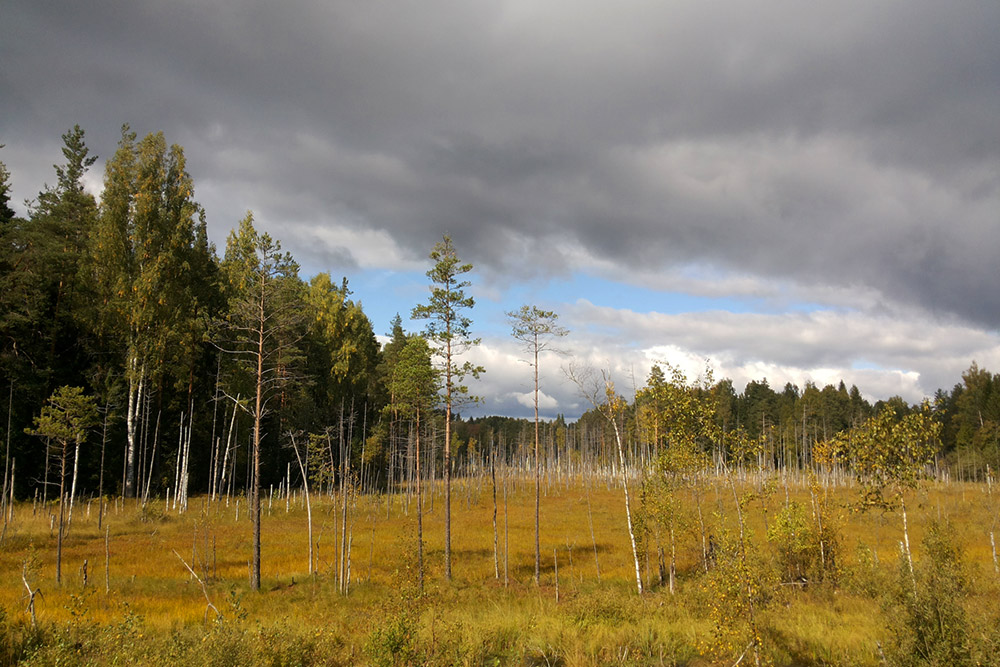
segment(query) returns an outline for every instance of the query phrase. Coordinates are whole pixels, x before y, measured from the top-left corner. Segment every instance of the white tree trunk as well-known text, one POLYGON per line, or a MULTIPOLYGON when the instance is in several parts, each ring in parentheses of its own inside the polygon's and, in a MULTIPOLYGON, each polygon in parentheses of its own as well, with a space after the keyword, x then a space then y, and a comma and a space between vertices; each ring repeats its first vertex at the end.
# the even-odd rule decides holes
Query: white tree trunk
POLYGON ((613 426, 618 450, 625 501, 627 524, 633 556, 635 573, 638 593, 643 594, 643 587, 631 513, 629 492, 628 488, 627 471, 623 445, 621 439, 620 432, 616 421, 613 414, 610 419, 613 426))
POLYGON ((72 524, 74 501, 78 475, 78 468, 80 449, 80 440, 78 439, 75 444, 74 457, 73 478, 72 478, 68 512, 67 524, 72 524))
MULTIPOLYGON (((297 447, 294 436, 292 436, 292 443, 303 480, 305 499, 307 514, 307 532, 309 545, 308 552, 308 563, 310 576, 314 573, 313 538, 310 493, 306 471, 297 447)), ((286 490, 286 498, 288 493, 286 490)))
POLYGON ((140 366, 137 374, 135 370, 139 363, 134 352, 129 361, 129 365, 132 371, 129 378, 129 390, 126 420, 127 433, 126 470, 123 493, 127 497, 134 497, 136 493, 136 480, 135 461, 137 449, 137 421, 138 413, 143 397, 145 365, 140 366))

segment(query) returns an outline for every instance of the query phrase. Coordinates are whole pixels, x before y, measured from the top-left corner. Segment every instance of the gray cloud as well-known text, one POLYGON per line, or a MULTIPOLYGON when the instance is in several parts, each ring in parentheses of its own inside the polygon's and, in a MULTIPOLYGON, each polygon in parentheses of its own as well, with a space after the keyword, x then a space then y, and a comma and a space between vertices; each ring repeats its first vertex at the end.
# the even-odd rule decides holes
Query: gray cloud
MULTIPOLYGON (((140 132, 163 129, 169 141, 183 144, 217 244, 249 207, 268 225, 335 227, 392 238, 400 262, 419 258, 446 231, 487 276, 534 278, 580 269, 612 271, 619 280, 638 282, 691 265, 797 286, 814 294, 859 292, 858 308, 876 302, 915 307, 996 328, 1000 322, 994 253, 1000 242, 1000 51, 1000 4, 927 0, 830 3, 577 2, 237 2, 14 2, 0 10, 0 137, 19 199, 35 195, 58 157, 58 135, 78 121, 96 151, 111 154, 121 121, 133 121, 140 132)), ((339 267, 363 263, 348 247, 288 241, 285 246, 339 267)))

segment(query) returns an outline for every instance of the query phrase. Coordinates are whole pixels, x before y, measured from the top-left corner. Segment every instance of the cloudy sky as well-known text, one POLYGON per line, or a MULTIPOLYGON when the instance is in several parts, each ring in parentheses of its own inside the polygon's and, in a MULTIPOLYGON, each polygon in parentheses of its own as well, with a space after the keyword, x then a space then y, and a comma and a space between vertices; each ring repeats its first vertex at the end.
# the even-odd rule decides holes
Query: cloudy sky
POLYGON ((543 358, 543 413, 577 415, 585 405, 559 369, 570 362, 608 369, 628 394, 657 360, 679 364, 693 374, 707 364, 738 385, 766 377, 773 386, 847 381, 874 399, 898 394, 911 401, 955 384, 972 361, 1000 372, 1000 121, 1000 2, 846 0, 837 3, 641 0, 450 0, 395 1, 285 0, 62 1, 6 0, 0 7, 0 141, 18 205, 53 180, 63 131, 79 122, 100 160, 89 177, 95 194, 124 121, 141 134, 162 130, 169 142, 182 145, 217 246, 247 210, 298 258, 306 275, 321 271, 347 277, 380 334, 426 296, 427 251, 445 233, 452 235, 462 258, 473 263, 474 326, 484 343, 469 356, 489 369, 475 390, 488 399, 478 412, 528 415, 529 374, 502 314, 526 302, 557 311, 572 334, 559 343, 569 356, 543 358))

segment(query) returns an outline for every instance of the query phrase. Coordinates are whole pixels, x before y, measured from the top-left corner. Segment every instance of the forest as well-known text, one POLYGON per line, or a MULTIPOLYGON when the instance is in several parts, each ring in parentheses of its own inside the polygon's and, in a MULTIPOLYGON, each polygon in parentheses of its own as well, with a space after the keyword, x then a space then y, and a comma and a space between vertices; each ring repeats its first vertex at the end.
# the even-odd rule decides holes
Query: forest
POLYGON ((255 228, 252 212, 235 224, 220 255, 210 240, 182 149, 156 132, 140 139, 127 125, 105 171, 100 202, 82 184, 95 161, 78 126, 66 132, 54 184, 33 196, 23 219, 11 209, 10 175, 0 162, 0 420, 4 464, 0 550, 0 664, 190 663, 223 664, 997 664, 1000 618, 991 602, 1000 590, 994 532, 1000 507, 991 495, 1000 458, 1000 377, 972 361, 955 385, 914 406, 898 397, 871 403, 855 385, 771 387, 763 377, 738 391, 731 381, 657 364, 638 389, 623 394, 602 369, 568 369, 591 408, 576 421, 537 418, 539 353, 566 334, 555 313, 529 305, 509 314, 512 336, 522 344, 535 374, 535 419, 460 416, 471 400, 468 380, 488 371, 463 359, 474 339, 469 274, 447 236, 429 250, 428 299, 392 321, 383 345, 348 282, 322 273, 306 278, 279 241, 255 228))

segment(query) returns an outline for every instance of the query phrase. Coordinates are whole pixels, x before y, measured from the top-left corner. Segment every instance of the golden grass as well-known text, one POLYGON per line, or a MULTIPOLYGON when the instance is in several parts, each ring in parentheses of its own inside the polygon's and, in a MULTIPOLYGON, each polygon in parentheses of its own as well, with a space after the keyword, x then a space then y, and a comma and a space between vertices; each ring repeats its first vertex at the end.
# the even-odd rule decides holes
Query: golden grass
MULTIPOLYGON (((452 491, 454 582, 443 582, 443 493, 439 484, 425 502, 424 528, 427 595, 416 596, 415 503, 398 494, 352 498, 350 533, 352 537, 351 592, 346 598, 336 591, 340 507, 337 499, 312 498, 318 575, 309 576, 307 558, 306 515, 302 497, 263 499, 262 592, 251 594, 248 584, 251 527, 245 498, 210 504, 205 498, 193 498, 186 514, 168 510, 160 499, 143 510, 132 501, 114 503, 103 520, 110 531, 110 592, 105 592, 105 535, 97 526, 97 501, 78 505, 64 545, 62 586, 55 584, 55 536, 49 518, 59 508, 18 505, 0 552, 0 605, 9 619, 26 619, 22 564, 34 560, 30 581, 43 592, 36 605, 40 623, 55 626, 83 622, 106 628, 138 616, 147 635, 166 642, 166 636, 214 632, 201 586, 192 578, 174 551, 205 579, 210 600, 228 620, 257 624, 257 633, 287 633, 331 660, 349 664, 373 660, 370 645, 389 621, 408 622, 422 662, 474 664, 515 661, 531 664, 713 664, 703 654, 714 629, 706 611, 699 539, 692 524, 679 536, 679 589, 674 596, 657 586, 641 598, 637 597, 621 489, 597 477, 589 484, 579 480, 545 483, 542 501, 542 582, 534 587, 533 479, 512 480, 508 492, 509 587, 504 588, 504 510, 502 489, 498 489, 499 581, 494 575, 492 490, 488 479, 457 479, 452 491), (588 514, 588 497, 600 564, 599 580, 588 514), (559 603, 555 601, 554 551, 558 561, 559 603), (89 582, 84 590, 82 572, 86 560, 89 582)), ((876 643, 882 635, 879 602, 848 587, 857 544, 864 543, 876 553, 886 572, 895 571, 902 525, 898 515, 850 512, 854 490, 839 486, 826 490, 840 534, 842 587, 780 587, 762 617, 773 658, 780 664, 877 664, 876 643)), ((923 533, 931 519, 950 519, 974 585, 969 607, 986 616, 1000 593, 988 537, 1000 504, 981 485, 931 484, 908 497, 911 545, 919 561, 923 533)), ((752 501, 747 518, 757 546, 768 555, 764 525, 785 503, 786 486, 780 482, 768 499, 752 501)), ((732 491, 720 480, 713 480, 703 497, 706 521, 734 526, 732 491)), ((809 505, 811 497, 803 484, 789 482, 787 498, 809 505)), ((643 572, 655 583, 655 552, 643 572)))

